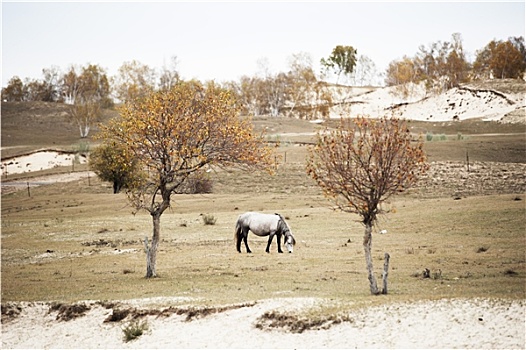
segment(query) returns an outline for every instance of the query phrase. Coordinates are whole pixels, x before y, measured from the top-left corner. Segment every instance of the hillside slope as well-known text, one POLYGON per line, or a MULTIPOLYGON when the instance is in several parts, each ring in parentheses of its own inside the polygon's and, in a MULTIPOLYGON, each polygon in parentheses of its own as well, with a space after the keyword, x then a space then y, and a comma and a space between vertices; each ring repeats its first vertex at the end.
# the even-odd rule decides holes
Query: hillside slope
POLYGON ((342 103, 334 107, 331 111, 331 118, 337 118, 348 113, 353 117, 360 115, 380 116, 392 114, 405 119, 414 120, 438 122, 478 118, 484 120, 518 123, 526 123, 526 81, 507 79, 509 80, 478 82, 451 89, 442 94, 434 96, 427 95, 421 86, 409 86, 411 93, 405 98, 398 96, 396 87, 370 88, 366 90, 354 90, 350 87, 347 91, 347 96, 340 92, 342 103))

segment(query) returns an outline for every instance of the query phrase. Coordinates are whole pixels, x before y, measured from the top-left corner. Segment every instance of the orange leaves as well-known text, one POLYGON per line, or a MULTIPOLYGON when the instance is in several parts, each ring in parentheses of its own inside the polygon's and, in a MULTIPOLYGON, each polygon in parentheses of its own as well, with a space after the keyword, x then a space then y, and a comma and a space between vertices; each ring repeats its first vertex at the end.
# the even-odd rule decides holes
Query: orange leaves
MULTIPOLYGON (((208 165, 228 166, 233 165, 242 165, 254 167, 270 168, 273 160, 273 151, 266 146, 262 137, 253 132, 250 120, 240 118, 234 99, 229 92, 211 83, 204 86, 197 82, 183 82, 178 84, 171 90, 152 93, 142 99, 129 102, 121 108, 119 118, 102 127, 102 138, 115 140, 125 145, 146 168, 155 169, 155 173, 151 173, 151 183, 155 183, 161 191, 177 192, 191 174, 208 165)), ((161 193, 163 200, 170 197, 168 193, 161 193)))
POLYGON ((421 175, 427 171, 428 167, 425 161, 426 157, 423 151, 421 139, 416 144, 412 142, 412 136, 404 122, 394 118, 369 119, 361 116, 355 120, 343 119, 337 129, 318 133, 316 145, 309 149, 307 172, 318 184, 327 195, 333 198, 337 205, 343 210, 360 214, 365 218, 375 219, 379 204, 398 191, 407 189, 416 183, 421 175))

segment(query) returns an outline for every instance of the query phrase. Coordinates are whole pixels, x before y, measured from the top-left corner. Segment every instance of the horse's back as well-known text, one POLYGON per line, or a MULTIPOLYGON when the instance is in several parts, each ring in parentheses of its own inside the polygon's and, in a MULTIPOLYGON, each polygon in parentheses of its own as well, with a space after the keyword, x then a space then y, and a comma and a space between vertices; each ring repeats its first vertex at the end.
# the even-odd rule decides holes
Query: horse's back
POLYGON ((268 235, 272 231, 276 231, 279 220, 279 216, 273 214, 269 214, 254 212, 247 212, 240 215, 238 219, 238 224, 244 225, 251 230, 254 234, 259 235, 268 235))

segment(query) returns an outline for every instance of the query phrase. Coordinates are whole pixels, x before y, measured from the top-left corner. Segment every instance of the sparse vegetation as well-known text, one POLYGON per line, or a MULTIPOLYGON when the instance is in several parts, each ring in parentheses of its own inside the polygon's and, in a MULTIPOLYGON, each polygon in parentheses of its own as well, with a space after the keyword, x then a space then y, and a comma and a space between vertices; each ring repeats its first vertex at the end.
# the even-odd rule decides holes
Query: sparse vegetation
POLYGON ((123 329, 124 337, 124 341, 127 342, 132 341, 143 335, 148 329, 148 325, 147 321, 143 320, 141 321, 137 320, 133 320, 128 323, 123 329))
MULTIPOLYGON (((151 217, 145 213, 133 216, 124 194, 112 195, 111 186, 92 176, 90 186, 86 179, 31 188, 31 198, 23 191, 2 191, 2 305, 15 301, 59 301, 72 304, 84 300, 116 300, 168 295, 190 295, 196 298, 196 309, 277 296, 333 298, 345 304, 370 305, 362 245, 363 230, 357 217, 334 210, 324 199, 319 189, 304 173, 306 146, 277 148, 279 154, 286 155, 273 176, 236 169, 228 171, 217 169, 210 173, 215 185, 211 194, 177 194, 177 203, 168 209, 163 227, 162 254, 162 278, 149 281, 143 279, 144 256, 142 239, 151 231, 151 217), (241 210, 280 211, 289 222, 298 242, 294 253, 280 256, 255 253, 250 257, 237 255, 232 237, 235 220, 241 210), (213 226, 204 226, 200 213, 213 213, 218 222, 213 226)), ((410 122, 411 130, 416 134, 430 131, 437 135, 470 135, 468 139, 425 143, 424 148, 433 164, 428 178, 414 190, 393 200, 388 206, 395 208, 381 224, 389 234, 373 236, 380 250, 372 252, 375 260, 381 257, 384 249, 391 253, 390 294, 373 300, 375 304, 396 301, 461 297, 524 298, 526 271, 524 259, 524 165, 526 158, 524 126, 474 120, 451 123, 410 122), (467 147, 472 167, 469 177, 463 178, 467 147), (520 133, 516 135, 476 136, 485 133, 520 133), (422 279, 422 270, 427 267, 432 271, 429 279, 422 279), (461 192, 463 200, 453 201, 453 194, 461 192), (439 268, 443 272, 440 279, 432 279, 439 268), (486 252, 477 253, 477 248, 490 247, 486 252), (426 254, 429 247, 436 248, 435 254, 426 254), (457 278, 470 272, 471 278, 457 278)), ((55 117, 61 113, 60 105, 40 103, 24 105, 2 103, 2 135, 12 135, 1 139, 7 155, 12 155, 56 144, 67 148, 79 141, 61 136, 68 125, 55 117), (27 139, 27 129, 15 121, 35 128, 40 125, 42 132, 27 139), (30 107, 42 117, 38 120, 30 116, 30 107)), ((304 135, 289 136, 292 142, 312 142, 312 137, 304 134, 317 130, 315 125, 301 120, 263 117, 252 120, 258 131, 268 127, 282 134, 297 132, 304 135)), ((30 181, 35 176, 61 175, 72 170, 53 168, 36 174, 9 175, 8 181, 30 181)), ((251 236, 251 243, 263 251, 266 239, 251 236)), ((335 314, 321 310, 320 315, 335 314)))
POLYGON ((307 330, 313 330, 328 329, 333 325, 345 322, 353 322, 353 319, 344 314, 331 314, 327 315, 321 314, 301 315, 284 313, 276 311, 269 311, 259 317, 255 325, 256 328, 264 330, 269 329, 280 329, 294 333, 302 333, 307 330))
POLYGON ((216 224, 217 218, 212 214, 204 214, 202 217, 202 218, 204 225, 210 225, 212 226, 216 224))
POLYGON ((49 312, 57 312, 56 320, 63 321, 69 321, 76 318, 83 316, 86 312, 90 310, 90 307, 84 303, 73 304, 69 304, 65 303, 56 302, 52 303, 49 309, 49 312))

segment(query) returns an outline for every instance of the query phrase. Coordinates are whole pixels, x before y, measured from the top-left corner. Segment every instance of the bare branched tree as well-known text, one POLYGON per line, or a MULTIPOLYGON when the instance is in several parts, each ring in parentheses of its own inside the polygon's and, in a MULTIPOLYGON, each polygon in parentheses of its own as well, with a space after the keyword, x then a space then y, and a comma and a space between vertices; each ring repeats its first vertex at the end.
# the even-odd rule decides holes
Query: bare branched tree
POLYGON ((323 191, 342 211, 358 214, 365 227, 365 231, 363 243, 371 294, 380 294, 374 274, 371 252, 373 226, 381 212, 381 204, 394 194, 404 191, 413 186, 428 168, 422 140, 413 143, 411 134, 404 122, 394 118, 372 119, 361 117, 353 122, 349 119, 342 119, 338 129, 318 132, 316 145, 309 150, 307 172, 316 181, 323 191))

